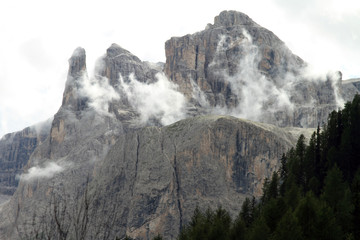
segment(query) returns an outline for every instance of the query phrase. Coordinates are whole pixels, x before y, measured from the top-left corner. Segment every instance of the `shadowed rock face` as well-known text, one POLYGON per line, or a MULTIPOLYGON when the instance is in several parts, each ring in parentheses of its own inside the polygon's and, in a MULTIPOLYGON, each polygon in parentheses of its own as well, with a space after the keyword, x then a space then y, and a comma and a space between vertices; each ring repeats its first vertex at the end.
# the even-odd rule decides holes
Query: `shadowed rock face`
POLYGON ((158 71, 149 67, 146 63, 143 62, 137 57, 128 51, 116 44, 112 44, 110 48, 107 49, 106 54, 102 59, 99 68, 99 73, 100 75, 108 78, 112 86, 115 86, 119 84, 119 78, 120 76, 124 78, 124 81, 128 82, 131 74, 133 74, 136 79, 141 82, 153 82, 155 79, 155 75, 158 71))
POLYGON ((50 121, 37 128, 33 127, 28 127, 23 130, 18 132, 5 135, 0 141, 0 195, 12 195, 15 191, 18 185, 19 179, 17 179, 17 176, 22 174, 23 170, 22 168, 26 165, 31 155, 35 149, 37 147, 48 137, 49 131, 50 121))
MULTIPOLYGON (((107 202, 113 199, 120 203, 117 212, 117 217, 114 231, 120 236, 126 235, 142 239, 150 239, 158 233, 163 234, 166 239, 175 239, 181 226, 189 222, 194 209, 197 205, 203 208, 221 206, 230 211, 234 217, 240 210, 241 202, 251 195, 260 196, 264 178, 269 176, 278 166, 282 153, 291 147, 297 139, 297 135, 292 135, 289 131, 265 124, 256 124, 252 122, 231 117, 219 116, 204 116, 187 119, 162 128, 154 127, 145 128, 123 135, 109 152, 93 181, 92 188, 100 190, 101 209, 105 207, 104 211, 111 211, 112 205, 107 202)), ((98 216, 103 218, 108 216, 98 216)))
POLYGON ((75 49, 72 56, 69 60, 69 67, 67 80, 63 97, 62 106, 70 108, 75 111, 80 111, 85 109, 87 100, 86 97, 80 96, 79 90, 81 87, 81 80, 85 74, 87 76, 86 61, 86 54, 84 49, 79 47, 79 48, 75 49))
POLYGON ((220 73, 232 76, 238 72, 240 67, 240 60, 247 52, 242 43, 249 35, 253 44, 259 48, 259 54, 260 58, 257 68, 265 75, 275 80, 284 77, 285 72, 292 72, 296 73, 300 68, 304 66, 304 62, 290 51, 281 40, 270 31, 260 26, 245 14, 234 11, 223 11, 219 16, 215 17, 214 24, 208 24, 205 30, 191 35, 187 35, 183 37, 173 37, 165 43, 166 58, 165 73, 175 82, 180 85, 180 90, 190 97, 192 93, 191 79, 206 93, 210 103, 213 106, 232 106, 236 105, 231 89, 225 75, 220 73))
POLYGON ((209 108, 225 109, 222 113, 232 112, 233 115, 247 118, 251 109, 242 112, 244 102, 248 101, 252 104, 258 104, 262 112, 249 117, 253 120, 274 124, 281 127, 289 126, 308 127, 316 127, 320 122, 325 122, 329 112, 339 107, 338 103, 341 96, 341 75, 324 76, 322 80, 309 78, 305 73, 306 63, 297 56, 293 54, 277 36, 270 31, 260 26, 245 14, 234 11, 224 11, 215 17, 214 24, 208 24, 205 30, 181 37, 174 37, 167 41, 165 45, 166 56, 165 73, 172 81, 179 85, 179 90, 186 95, 195 106, 199 109, 209 110, 209 108), (205 104, 196 97, 200 90, 209 106, 205 104), (288 102, 283 102, 284 98, 285 95, 288 102))
MULTIPOLYGON (((15 217, 20 215, 22 220, 27 221, 38 209, 40 214, 48 204, 51 191, 64 187, 69 195, 75 195, 79 189, 86 181, 87 177, 91 177, 95 166, 99 161, 103 160, 109 149, 115 142, 117 137, 123 133, 122 123, 114 117, 104 113, 95 111, 90 104, 90 99, 84 97, 82 90, 86 74, 86 59, 85 50, 77 48, 69 61, 69 69, 68 76, 64 92, 62 105, 54 117, 48 128, 48 135, 43 139, 42 144, 33 149, 32 154, 28 161, 23 158, 24 162, 23 174, 20 180, 19 185, 11 200, 6 205, 2 206, 0 217, 0 239, 18 239, 18 237, 13 222, 21 221, 15 217)), ((69 206, 75 203, 71 202, 69 206)))
POLYGON ((342 81, 343 95, 344 99, 347 101, 352 101, 355 94, 360 94, 360 79, 350 79, 348 80, 342 81))
MULTIPOLYGON (((146 63, 114 43, 97 64, 96 74, 89 84, 104 84, 119 96, 106 101, 99 112, 94 104, 98 100, 84 91, 85 81, 88 81, 85 50, 81 48, 76 49, 69 61, 69 70, 61 107, 54 117, 46 134, 37 135, 30 130, 8 136, 0 141, 0 161, 4 169, 0 179, 5 179, 3 186, 14 187, 13 180, 19 169, 25 165, 24 174, 13 197, 7 204, 0 206, 0 239, 16 238, 16 217, 20 215, 24 219, 31 219, 34 211, 41 210, 48 202, 52 192, 64 188, 71 197, 81 188, 89 176, 91 190, 99 193, 98 200, 103 213, 95 217, 100 221, 108 216, 103 212, 111 212, 114 202, 118 204, 113 234, 148 239, 159 233, 170 239, 174 239, 182 226, 188 222, 193 211, 197 204, 204 207, 221 205, 234 215, 238 212, 244 198, 252 194, 259 196, 264 178, 269 176, 278 166, 281 154, 294 144, 300 132, 268 125, 225 116, 200 116, 183 120, 165 127, 142 127, 135 121, 139 115, 122 92, 120 76, 125 83, 132 81, 132 77, 138 81, 147 84, 157 81, 155 75, 162 71, 161 67, 146 63), (33 176, 30 169, 46 170, 52 166, 58 169, 50 176, 33 176), (12 174, 5 173, 11 167, 12 174)), ((204 31, 179 38, 173 38, 166 42, 166 63, 164 71, 187 97, 198 110, 188 115, 196 115, 217 107, 235 108, 244 99, 235 92, 229 80, 244 82, 247 75, 241 74, 245 56, 252 56, 250 63, 255 66, 256 77, 265 78, 277 87, 286 84, 288 74, 297 77, 305 64, 300 58, 292 54, 273 33, 261 27, 244 14, 232 11, 225 11, 215 18, 214 24, 209 24, 204 31), (194 96, 194 84, 199 87, 209 105, 203 105, 194 96)), ((319 83, 303 80, 291 86, 297 94, 290 95, 296 109, 290 113, 285 111, 267 112, 262 120, 282 126, 316 126, 319 120, 324 119, 335 106, 334 83, 330 77, 319 83)))

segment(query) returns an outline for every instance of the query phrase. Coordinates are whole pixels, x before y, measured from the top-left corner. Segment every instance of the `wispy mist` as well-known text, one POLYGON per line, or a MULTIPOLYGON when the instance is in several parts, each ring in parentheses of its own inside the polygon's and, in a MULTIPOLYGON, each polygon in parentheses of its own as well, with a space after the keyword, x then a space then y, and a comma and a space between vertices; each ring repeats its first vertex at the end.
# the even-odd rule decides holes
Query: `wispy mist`
POLYGON ((42 166, 35 166, 30 168, 24 173, 20 176, 17 177, 21 179, 21 180, 28 181, 30 181, 42 178, 51 178, 56 174, 61 172, 64 171, 67 165, 65 164, 60 165, 60 164, 53 162, 49 162, 42 166))
POLYGON ((109 80, 105 77, 99 77, 101 76, 93 77, 89 78, 85 72, 81 80, 81 87, 79 92, 82 97, 86 97, 88 100, 88 106, 96 110, 99 114, 109 115, 108 109, 109 107, 109 102, 120 99, 119 93, 109 84, 109 80))
MULTIPOLYGON (((216 114, 229 114, 234 116, 262 122, 274 122, 274 113, 281 112, 291 116, 296 108, 305 106, 312 107, 319 104, 319 96, 308 94, 305 91, 306 97, 303 96, 304 92, 299 91, 299 87, 305 86, 310 88, 318 87, 319 92, 326 81, 330 82, 331 87, 329 95, 333 96, 335 102, 338 107, 342 107, 344 103, 340 93, 340 85, 341 85, 339 73, 333 73, 321 74, 316 72, 309 66, 305 67, 301 69, 297 66, 287 66, 298 71, 296 74, 289 71, 284 71, 279 74, 280 78, 274 79, 268 77, 260 71, 258 67, 263 56, 258 46, 254 44, 252 39, 245 29, 243 32, 243 38, 234 39, 230 36, 224 35, 220 37, 214 58, 209 67, 218 76, 230 85, 231 91, 237 101, 237 105, 232 107, 226 106, 217 106, 209 111, 216 114), (241 56, 237 65, 237 71, 230 75, 226 70, 216 70, 223 69, 221 65, 226 56, 226 51, 236 44, 241 50, 241 56)), ((206 96, 195 82, 192 82, 193 92, 193 98, 203 106, 209 106, 206 96)), ((328 101, 327 104, 332 104, 328 101)))
POLYGON ((124 81, 122 76, 119 77, 120 85, 129 102, 140 114, 140 122, 145 123, 151 120, 158 120, 163 125, 167 125, 184 118, 186 115, 185 111, 186 99, 183 94, 177 91, 177 86, 168 80, 166 76, 162 73, 156 74, 157 81, 153 83, 145 83, 137 81, 135 75, 132 73, 129 77, 130 81, 128 82, 124 81))
MULTIPOLYGON (((242 51, 242 56, 239 60, 237 72, 231 76, 225 71, 217 72, 215 73, 222 76, 230 85, 231 90, 238 100, 238 105, 232 108, 224 107, 218 107, 214 109, 214 113, 230 114, 239 117, 257 121, 263 120, 265 113, 271 113, 277 110, 282 109, 288 111, 292 111, 294 107, 290 99, 289 90, 291 87, 292 82, 286 81, 282 84, 277 85, 273 80, 268 78, 259 71, 258 67, 261 57, 258 46, 253 44, 251 36, 243 29, 243 39, 237 39, 234 41, 238 44, 242 51)), ((230 36, 223 35, 220 39, 214 59, 210 66, 214 66, 221 63, 220 62, 223 56, 230 46, 227 40, 230 36)), ((199 99, 199 101, 203 101, 203 99, 199 99)))

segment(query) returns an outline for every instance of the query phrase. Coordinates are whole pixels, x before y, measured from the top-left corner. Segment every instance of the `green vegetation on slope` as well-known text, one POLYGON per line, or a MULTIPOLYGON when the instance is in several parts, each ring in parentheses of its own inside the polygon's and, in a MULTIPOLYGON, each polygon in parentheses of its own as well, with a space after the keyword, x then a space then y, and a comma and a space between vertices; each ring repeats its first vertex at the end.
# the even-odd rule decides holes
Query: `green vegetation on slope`
POLYGON ((259 200, 251 199, 246 199, 237 218, 233 221, 228 212, 220 207, 214 211, 210 209, 204 212, 196 209, 191 221, 181 232, 178 238, 180 240, 203 239, 244 239, 248 240, 265 239, 277 240, 284 239, 356 239, 360 239, 360 96, 356 95, 352 102, 348 102, 342 110, 332 112, 322 131, 318 128, 313 134, 307 146, 305 137, 301 134, 295 147, 281 157, 281 167, 278 172, 274 172, 271 178, 266 180, 263 187, 263 195, 259 200))

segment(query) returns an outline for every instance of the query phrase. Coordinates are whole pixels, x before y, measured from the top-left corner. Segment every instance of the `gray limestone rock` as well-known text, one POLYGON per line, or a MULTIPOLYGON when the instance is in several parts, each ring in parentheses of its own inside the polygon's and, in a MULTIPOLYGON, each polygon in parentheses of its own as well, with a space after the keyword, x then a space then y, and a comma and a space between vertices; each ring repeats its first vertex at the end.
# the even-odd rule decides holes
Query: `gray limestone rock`
MULTIPOLYGON (((69 70, 61 107, 54 117, 46 132, 35 133, 30 129, 4 137, 0 142, 0 163, 4 166, 0 179, 5 179, 3 186, 10 186, 14 191, 14 175, 22 172, 19 185, 11 200, 0 206, 0 239, 18 239, 16 228, 33 217, 35 211, 41 217, 54 193, 66 190, 60 197, 68 200, 66 207, 78 206, 79 201, 73 196, 84 194, 88 182, 90 192, 95 199, 94 203, 100 210, 91 214, 89 235, 95 232, 98 222, 107 223, 109 214, 113 216, 110 234, 115 237, 127 235, 140 239, 150 239, 159 232, 169 239, 175 239, 181 227, 187 223, 196 205, 216 207, 220 204, 234 216, 239 210, 244 197, 252 195, 259 196, 264 178, 278 168, 280 156, 294 144, 300 133, 310 134, 313 129, 280 128, 273 125, 218 115, 198 116, 221 108, 240 110, 237 106, 248 107, 250 113, 256 110, 253 102, 244 101, 243 88, 260 80, 265 84, 265 92, 271 97, 265 99, 262 106, 265 110, 258 120, 284 126, 317 126, 337 105, 336 101, 340 94, 351 95, 357 91, 354 85, 341 89, 341 75, 327 77, 321 81, 305 79, 300 73, 306 64, 289 50, 273 33, 257 24, 244 14, 233 11, 223 11, 204 31, 178 38, 172 38, 166 42, 166 65, 143 62, 128 51, 115 44, 111 45, 97 64, 94 77, 88 77, 86 66, 86 54, 83 48, 76 49, 69 61, 69 70), (127 96, 123 85, 135 80, 144 86, 158 81, 156 74, 163 72, 178 86, 178 90, 188 98, 189 102, 184 116, 196 116, 163 127, 157 118, 143 124, 138 123, 139 113, 127 96), (288 86, 293 109, 277 109, 276 100, 281 94, 282 86, 288 86)), ((260 94, 255 96, 254 100, 263 98, 260 94)))
MULTIPOLYGON (((279 163, 282 153, 294 145, 301 131, 308 136, 309 131, 305 129, 281 129, 271 125, 257 123, 232 117, 220 116, 201 116, 193 118, 186 119, 165 127, 148 127, 121 136, 117 142, 111 149, 106 157, 102 166, 98 169, 91 186, 100 191, 98 207, 106 212, 111 210, 114 205, 108 204, 115 201, 119 204, 116 210, 117 214, 112 234, 122 237, 126 234, 137 239, 150 239, 160 233, 167 239, 176 239, 180 228, 190 221, 191 216, 196 206, 204 208, 221 206, 230 211, 233 217, 240 211, 241 203, 245 198, 252 195, 260 196, 263 180, 279 167, 279 163)), ((105 221, 107 216, 98 215, 105 221)))
POLYGON ((275 34, 259 25, 246 15, 235 11, 224 11, 215 17, 214 24, 208 24, 205 30, 181 37, 174 37, 167 41, 165 45, 166 56, 165 73, 172 81, 179 85, 179 90, 187 96, 197 109, 201 109, 211 113, 214 108, 224 114, 232 113, 233 115, 273 124, 280 126, 316 127, 319 123, 326 121, 327 111, 337 109, 341 100, 341 76, 336 74, 325 76, 320 80, 305 74, 307 64, 304 61, 290 51, 286 46, 275 34), (248 109, 249 103, 257 106, 248 109), (255 110, 259 108, 258 112, 250 113, 255 110), (314 111, 308 111, 311 107, 314 111))
POLYGON ((346 80, 342 81, 343 96, 346 101, 352 101, 354 97, 355 94, 360 94, 360 79, 348 79, 350 80, 346 80))
MULTIPOLYGON (((18 177, 22 174, 23 168, 27 163, 31 155, 38 146, 48 137, 51 123, 50 120, 39 124, 35 126, 28 127, 21 131, 13 133, 7 134, 1 138, 0 143, 0 195, 11 196, 15 191, 18 185, 19 181, 18 177)), ((2 203, 0 200, 0 204, 2 203)))

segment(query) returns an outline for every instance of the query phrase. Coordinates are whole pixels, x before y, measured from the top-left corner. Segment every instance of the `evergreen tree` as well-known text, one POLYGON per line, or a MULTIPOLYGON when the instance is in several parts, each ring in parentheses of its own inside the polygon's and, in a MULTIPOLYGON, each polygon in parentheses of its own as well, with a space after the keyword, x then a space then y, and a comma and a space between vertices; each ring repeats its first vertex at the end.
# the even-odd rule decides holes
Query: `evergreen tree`
POLYGON ((303 240, 304 238, 302 234, 301 228, 299 225, 297 220, 292 212, 293 211, 287 211, 283 216, 277 225, 276 229, 274 233, 271 238, 271 240, 290 240, 288 239, 297 240, 303 240))
POLYGON ((226 240, 230 238, 232 220, 228 212, 220 207, 214 212, 209 208, 203 213, 197 208, 195 209, 194 214, 191 221, 189 225, 184 228, 180 233, 179 240, 193 240, 197 239, 218 240, 226 240))
POLYGON ((240 213, 240 217, 242 221, 245 225, 247 227, 248 227, 252 224, 253 220, 253 213, 252 204, 249 198, 246 198, 242 206, 240 213))
POLYGON ((316 200, 313 195, 314 194, 308 193, 299 203, 295 211, 295 215, 302 230, 302 231, 304 238, 309 240, 312 239, 316 240, 316 233, 317 231, 316 226, 318 216, 317 215, 317 210, 319 206, 316 200))
POLYGON ((352 194, 352 200, 354 207, 354 209, 352 213, 353 217, 353 226, 354 238, 357 240, 359 240, 360 238, 360 192, 360 168, 359 168, 355 175, 354 179, 351 186, 352 194))
POLYGON ((265 240, 269 239, 270 235, 270 230, 267 225, 264 219, 265 218, 259 217, 254 223, 250 229, 249 230, 246 237, 247 240, 265 240))
POLYGON ((279 178, 277 173, 275 172, 273 172, 273 173, 270 184, 269 183, 268 194, 268 198, 270 199, 274 198, 274 199, 278 197, 279 193, 279 178))
POLYGON ((282 198, 277 199, 273 198, 269 200, 269 201, 262 209, 262 215, 266 223, 269 228, 270 232, 274 232, 276 228, 277 223, 279 222, 283 215, 286 211, 286 205, 283 200, 282 198))
POLYGON ((350 190, 346 182, 343 181, 342 176, 341 170, 336 165, 331 169, 329 170, 327 175, 325 179, 324 188, 322 198, 334 212, 336 218, 338 223, 342 228, 345 232, 349 232, 351 230, 352 216, 353 207, 350 190))
POLYGON ((298 186, 293 182, 292 183, 289 188, 286 192, 284 198, 285 203, 287 207, 293 210, 296 208, 301 198, 301 194, 298 186))
POLYGON ((230 235, 229 239, 234 240, 244 240, 245 238, 247 229, 245 224, 243 220, 240 215, 239 215, 237 219, 234 222, 232 226, 230 231, 230 235))

